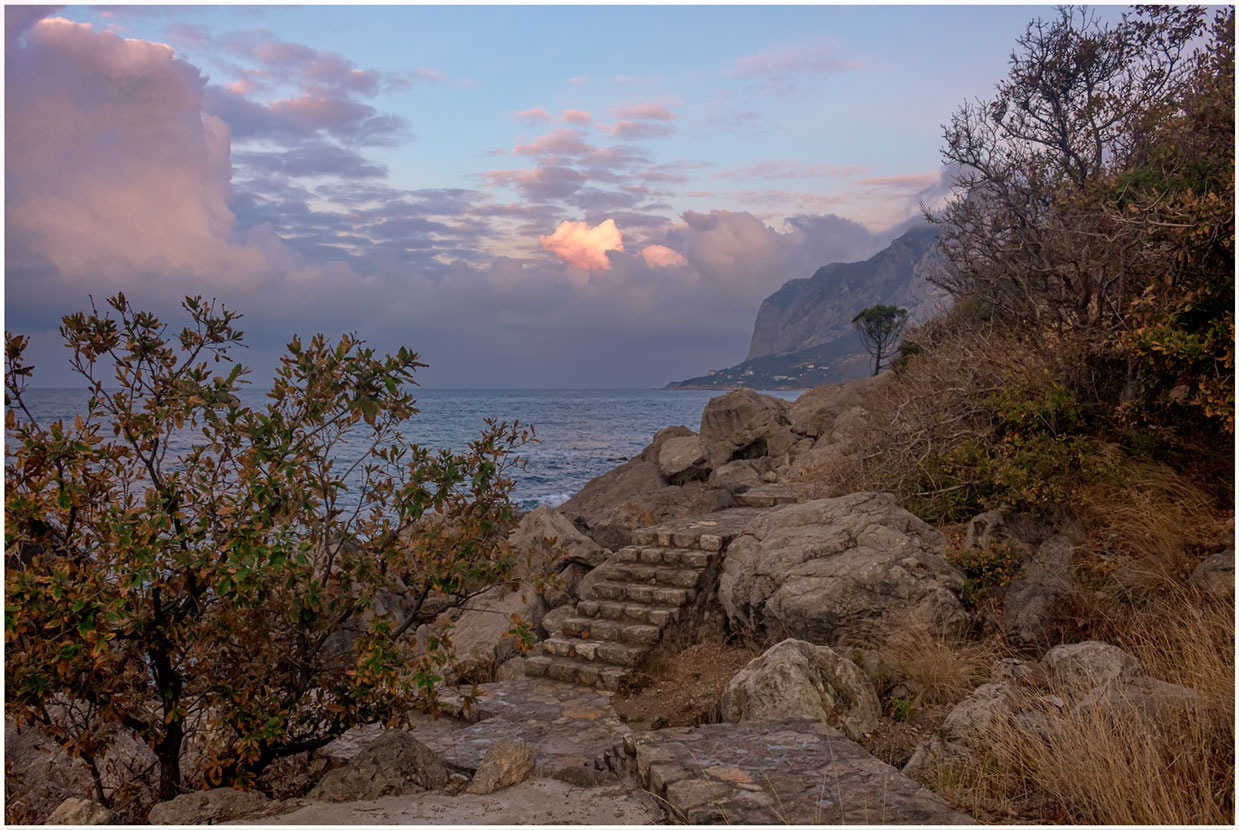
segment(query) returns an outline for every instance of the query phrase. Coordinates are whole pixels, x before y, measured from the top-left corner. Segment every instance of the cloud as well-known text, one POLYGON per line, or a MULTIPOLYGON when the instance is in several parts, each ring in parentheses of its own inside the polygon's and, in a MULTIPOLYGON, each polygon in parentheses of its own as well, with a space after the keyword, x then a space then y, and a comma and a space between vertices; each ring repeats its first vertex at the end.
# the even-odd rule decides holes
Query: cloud
POLYGON ((585 134, 580 130, 568 128, 560 128, 541 136, 529 143, 519 145, 512 151, 518 154, 535 156, 550 155, 584 155, 595 149, 585 141, 585 134))
POLYGON ((535 124, 539 122, 549 122, 553 119, 542 106, 537 107, 517 112, 517 118, 525 121, 528 123, 535 124))
POLYGON ((767 76, 784 76, 803 73, 820 75, 837 73, 862 68, 863 63, 838 57, 836 48, 826 43, 788 45, 739 58, 731 65, 728 74, 737 78, 759 78, 767 76))
POLYGON ((635 121, 619 121, 607 128, 608 132, 615 137, 628 140, 636 140, 666 136, 671 134, 675 131, 673 126, 669 124, 664 124, 635 121))
POLYGON ((552 234, 539 236, 539 241, 545 249, 553 253, 569 265, 588 271, 606 270, 611 267, 606 251, 623 251, 622 234, 612 219, 608 219, 591 228, 586 221, 563 221, 552 234))
POLYGON ((939 181, 941 177, 941 170, 920 173, 867 178, 857 180, 857 184, 871 186, 913 190, 921 190, 929 187, 939 181))
POLYGON ((621 108, 615 112, 618 119, 646 120, 671 121, 676 119, 676 115, 667 109, 664 105, 654 104, 642 104, 621 108))
POLYGON ((770 161, 731 168, 713 173, 712 179, 734 179, 757 178, 771 180, 853 176, 867 172, 865 168, 858 166, 839 167, 829 164, 810 164, 782 161, 770 161))
POLYGON ((686 265, 686 259, 677 252, 667 247, 660 245, 650 245, 641 250, 641 255, 648 266, 655 267, 674 267, 686 265))
POLYGON ((564 109, 561 114, 561 120, 565 122, 583 126, 587 126, 592 123, 592 118, 589 112, 572 109, 564 109))

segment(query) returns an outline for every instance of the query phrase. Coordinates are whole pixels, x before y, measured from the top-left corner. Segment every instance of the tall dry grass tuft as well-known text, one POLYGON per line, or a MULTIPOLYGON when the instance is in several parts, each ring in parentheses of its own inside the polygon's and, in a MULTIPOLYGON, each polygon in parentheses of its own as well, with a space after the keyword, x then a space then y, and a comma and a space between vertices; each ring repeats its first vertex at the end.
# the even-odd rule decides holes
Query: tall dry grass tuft
POLYGON ((1221 543, 1229 537, 1225 518, 1219 514, 1209 494, 1164 464, 1126 458, 1113 445, 1099 449, 1108 456, 1105 465, 1109 473, 1081 487, 1076 505, 1087 536, 1081 551, 1084 562, 1095 574, 1110 577, 1122 595, 1153 596, 1184 582, 1201 557, 1199 553, 1221 543))
POLYGON ((897 668, 901 679, 914 689, 914 704, 956 704, 978 686, 987 681, 995 661, 1006 653, 998 639, 968 640, 934 632, 923 624, 909 624, 892 637, 879 651, 883 663, 897 668))
MULTIPOLYGON (((1013 720, 994 728, 988 748, 968 763, 938 770, 939 791, 963 808, 1000 815, 1031 814, 1043 821, 1100 824, 1153 824, 1204 825, 1233 823, 1235 777, 1234 602, 1204 598, 1185 588, 1170 591, 1141 608, 1109 619, 1105 638, 1142 660, 1149 676, 1190 687, 1198 694, 1196 705, 1144 709, 1133 703, 1086 707, 1072 706, 1045 714, 1044 720, 1013 720)), ((1031 689, 1021 709, 1039 710, 1031 689)))

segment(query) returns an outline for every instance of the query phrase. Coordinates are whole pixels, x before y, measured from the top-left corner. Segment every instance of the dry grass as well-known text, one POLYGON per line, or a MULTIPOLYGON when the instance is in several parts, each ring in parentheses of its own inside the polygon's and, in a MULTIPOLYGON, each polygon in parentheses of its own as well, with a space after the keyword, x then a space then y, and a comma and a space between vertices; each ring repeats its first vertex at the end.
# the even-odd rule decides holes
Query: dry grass
POLYGON ((616 696, 613 701, 616 710, 629 726, 636 730, 695 725, 717 722, 720 716, 722 695, 728 681, 758 654, 737 642, 725 643, 709 641, 689 646, 676 653, 657 656, 636 675, 636 686, 623 696, 616 696))
MULTIPOLYGON (((1149 713, 1131 704, 1108 707, 1070 707, 1050 715, 1041 729, 1010 722, 992 732, 989 748, 966 766, 939 770, 939 791, 966 810, 999 816, 1032 815, 1041 821, 1108 824, 1232 824, 1234 815, 1234 603, 1205 599, 1188 589, 1176 589, 1109 621, 1107 639, 1142 660, 1149 676, 1191 687, 1199 694, 1197 705, 1149 713)), ((1026 708, 1037 708, 1030 698, 1026 708)))
POLYGON ((1001 641, 995 638, 976 641, 948 637, 931 631, 924 625, 911 624, 903 628, 878 651, 883 663, 896 667, 901 679, 914 690, 913 704, 953 704, 959 702, 978 686, 987 681, 994 663, 1005 653, 1001 641))

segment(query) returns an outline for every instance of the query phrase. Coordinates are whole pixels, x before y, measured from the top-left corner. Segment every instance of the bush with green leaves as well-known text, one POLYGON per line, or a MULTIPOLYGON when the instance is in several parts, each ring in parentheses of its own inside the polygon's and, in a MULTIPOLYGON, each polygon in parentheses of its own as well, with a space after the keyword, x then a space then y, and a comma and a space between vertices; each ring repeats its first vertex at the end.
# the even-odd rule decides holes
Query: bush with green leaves
MULTIPOLYGON (((41 425, 27 406, 26 338, 6 334, 6 713, 19 722, 36 722, 94 773, 98 799, 111 803, 96 766, 112 735, 124 730, 147 742, 158 758, 158 799, 203 784, 246 785, 277 759, 321 747, 358 723, 402 724, 413 706, 431 707, 452 654, 450 641, 434 637, 419 651, 406 633, 488 584, 507 578, 514 562, 505 537, 515 518, 510 474, 529 429, 492 421, 464 452, 431 451, 410 442, 401 428, 417 411, 409 391, 419 358, 407 349, 380 358, 357 337, 294 339, 282 358, 265 406, 247 407, 237 395, 248 371, 230 358, 241 337, 235 313, 197 297, 185 299, 189 323, 175 336, 152 314, 135 310, 122 294, 108 301, 111 311, 70 314, 61 327, 74 367, 91 391, 86 415, 41 425), (69 723, 55 714, 67 701, 87 716, 69 723), (193 769, 181 769, 191 733, 198 753, 193 769), (192 436, 188 451, 171 450, 186 435, 192 436)), ((512 634, 528 636, 528 626, 518 620, 512 634)))

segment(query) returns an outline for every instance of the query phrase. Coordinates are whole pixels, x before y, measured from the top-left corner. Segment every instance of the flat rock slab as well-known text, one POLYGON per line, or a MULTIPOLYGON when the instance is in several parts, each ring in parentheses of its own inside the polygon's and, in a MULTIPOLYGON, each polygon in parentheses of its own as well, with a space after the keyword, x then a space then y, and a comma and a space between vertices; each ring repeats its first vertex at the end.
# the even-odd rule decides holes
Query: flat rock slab
POLYGON ((607 825, 651 824, 665 821, 663 811, 643 792, 624 786, 581 788, 560 781, 537 778, 487 795, 458 794, 454 796, 431 792, 338 804, 319 802, 308 803, 282 815, 267 817, 250 817, 229 823, 275 825, 426 825, 449 824, 471 825, 554 824, 607 825))
MULTIPOLYGON (((630 729, 620 721, 607 692, 549 680, 523 679, 479 685, 477 702, 462 712, 459 694, 447 709, 459 712, 464 719, 444 714, 437 719, 420 713, 412 716, 413 736, 443 757, 448 766, 473 773, 492 744, 505 739, 528 745, 536 751, 534 777, 559 779, 580 786, 595 786, 617 782, 609 763, 622 752, 621 741, 630 729)), ((380 724, 357 727, 321 751, 330 758, 349 760, 384 732, 380 724)))
POLYGON ((764 513, 761 508, 740 507, 727 509, 699 516, 673 520, 649 527, 633 530, 633 539, 636 544, 706 550, 712 552, 721 550, 752 521, 764 513))
POLYGON ((811 500, 818 497, 820 487, 814 483, 797 483, 788 482, 768 484, 752 488, 736 495, 737 499, 741 505, 753 508, 767 508, 811 500))
POLYGON ((693 824, 976 824, 973 820, 949 807, 941 798, 901 774, 825 724, 800 719, 771 722, 709 725, 629 734, 624 739, 625 763, 652 795, 664 800, 672 819, 693 824))

